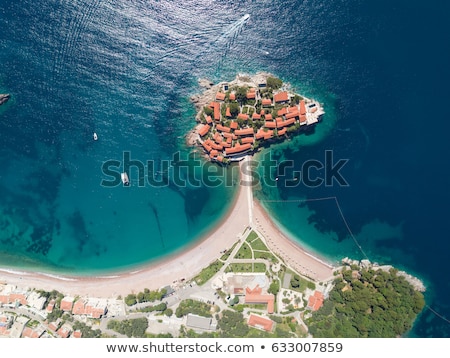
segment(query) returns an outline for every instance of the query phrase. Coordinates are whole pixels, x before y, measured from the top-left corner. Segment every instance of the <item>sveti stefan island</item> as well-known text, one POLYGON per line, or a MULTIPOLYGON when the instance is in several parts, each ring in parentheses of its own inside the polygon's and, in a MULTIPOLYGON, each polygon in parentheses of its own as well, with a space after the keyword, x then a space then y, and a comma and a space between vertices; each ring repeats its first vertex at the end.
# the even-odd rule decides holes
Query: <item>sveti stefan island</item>
MULTIPOLYGON (((24 271, 0 270, 0 336, 5 337, 62 338, 114 337, 280 337, 284 338, 321 337, 402 337, 408 332, 425 305, 424 296, 425 286, 420 280, 397 268, 363 259, 344 258, 337 264, 318 257, 303 249, 279 228, 253 194, 251 185, 240 184, 235 199, 224 220, 203 239, 181 252, 135 271, 102 277, 53 276, 24 271)), ((186 135, 187 145, 195 147, 204 159, 226 168, 232 165, 243 167, 254 154, 313 131, 315 126, 320 126, 326 109, 317 101, 294 92, 290 85, 268 72, 252 75, 238 74, 234 80, 214 84, 207 80, 200 80, 203 92, 191 98, 196 110, 196 127, 186 135)), ((250 174, 242 170, 240 183, 251 182, 250 174)))

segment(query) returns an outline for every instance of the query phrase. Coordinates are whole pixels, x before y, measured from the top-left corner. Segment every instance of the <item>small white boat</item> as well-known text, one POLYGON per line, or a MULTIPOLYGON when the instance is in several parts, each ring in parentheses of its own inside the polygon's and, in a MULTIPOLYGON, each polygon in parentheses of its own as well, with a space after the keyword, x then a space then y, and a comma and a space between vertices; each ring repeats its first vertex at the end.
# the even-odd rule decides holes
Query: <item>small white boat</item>
POLYGON ((129 180, 128 176, 126 172, 122 172, 124 173, 121 173, 121 179, 124 185, 127 186, 129 185, 129 180))
POLYGON ((96 132, 93 133, 93 138, 95 141, 98 140, 98 137, 96 132))
POLYGON ((244 15, 242 19, 243 21, 247 21, 250 17, 250 13, 249 15, 248 13, 244 15))

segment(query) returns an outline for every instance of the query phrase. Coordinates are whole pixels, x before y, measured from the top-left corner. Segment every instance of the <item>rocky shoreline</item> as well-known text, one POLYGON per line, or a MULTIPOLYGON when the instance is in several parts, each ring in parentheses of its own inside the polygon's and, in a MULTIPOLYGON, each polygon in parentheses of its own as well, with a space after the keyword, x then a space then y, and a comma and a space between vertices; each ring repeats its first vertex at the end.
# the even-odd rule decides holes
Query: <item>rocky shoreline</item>
POLYGON ((8 94, 0 94, 0 105, 2 105, 7 102, 10 98, 11 96, 8 94))
MULTIPOLYGON (((368 269, 372 268, 376 270, 379 269, 387 272, 391 270, 396 268, 389 265, 379 265, 376 263, 372 263, 368 260, 362 260, 360 261, 356 260, 352 260, 348 258, 343 258, 342 263, 346 266, 350 266, 354 265, 359 267, 368 269)), ((408 282, 413 286, 415 290, 422 292, 426 292, 426 288, 424 284, 420 279, 409 274, 404 271, 398 271, 397 274, 399 276, 403 276, 406 280, 408 282)))

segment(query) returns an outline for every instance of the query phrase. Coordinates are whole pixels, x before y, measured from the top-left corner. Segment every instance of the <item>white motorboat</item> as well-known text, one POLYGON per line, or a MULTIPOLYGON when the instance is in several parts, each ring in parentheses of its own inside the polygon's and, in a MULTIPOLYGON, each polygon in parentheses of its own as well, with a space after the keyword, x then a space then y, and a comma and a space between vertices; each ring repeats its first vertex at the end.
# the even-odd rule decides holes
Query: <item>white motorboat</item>
POLYGON ((126 172, 122 172, 124 173, 121 173, 121 179, 124 185, 127 186, 129 185, 129 180, 128 176, 126 172))

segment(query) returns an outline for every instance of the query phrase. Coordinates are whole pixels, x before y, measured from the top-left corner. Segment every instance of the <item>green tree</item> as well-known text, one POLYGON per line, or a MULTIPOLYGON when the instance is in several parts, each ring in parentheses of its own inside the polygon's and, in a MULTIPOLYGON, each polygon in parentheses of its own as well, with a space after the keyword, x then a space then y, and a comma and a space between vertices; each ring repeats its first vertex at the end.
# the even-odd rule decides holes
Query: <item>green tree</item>
POLYGON ((222 316, 218 321, 218 327, 220 331, 220 336, 226 338, 239 338, 246 337, 249 331, 249 328, 244 319, 242 313, 228 310, 222 311, 222 316))
POLYGON ((267 87, 268 87, 274 90, 281 88, 281 87, 283 83, 281 79, 274 77, 268 77, 267 80, 267 87))
POLYGON ((237 102, 233 102, 229 104, 230 112, 232 116, 232 117, 236 117, 239 113, 240 111, 240 107, 238 103, 237 102))
POLYGON ((123 321, 114 320, 108 321, 107 328, 115 331, 128 337, 143 338, 146 336, 145 332, 148 327, 148 322, 146 318, 136 318, 138 319, 121 320, 123 321))
POLYGON ((243 105, 247 102, 247 88, 245 87, 238 87, 236 91, 236 98, 237 102, 243 105))
POLYGON ((212 116, 214 113, 213 108, 212 110, 209 106, 205 106, 203 109, 204 112, 206 116, 212 116))
POLYGON ((125 297, 125 304, 129 306, 135 305, 137 302, 137 298, 135 294, 130 294, 125 297))
POLYGON ((331 291, 329 298, 318 311, 312 313, 311 317, 307 322, 311 334, 315 337, 325 337, 329 338, 340 337, 350 338, 355 337, 396 337, 402 335, 411 328, 414 320, 423 308, 425 303, 422 293, 415 290, 403 277, 398 275, 396 269, 389 272, 379 270, 375 271, 353 266, 352 270, 344 270, 341 279, 337 278, 334 282, 334 287, 331 291), (358 271, 358 276, 352 275, 352 271, 358 271))
POLYGON ((291 287, 295 289, 295 288, 299 288, 301 283, 300 281, 300 277, 297 275, 293 275, 291 278, 290 283, 291 287))
POLYGON ((280 289, 279 281, 278 280, 274 280, 270 285, 268 291, 268 293, 270 293, 276 296, 278 293, 280 289))

